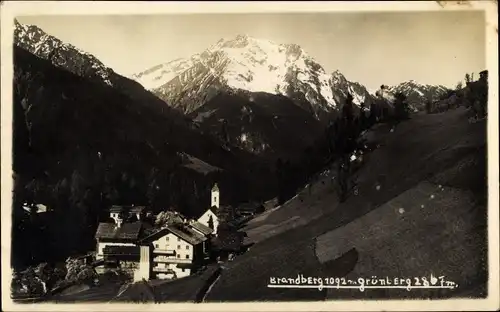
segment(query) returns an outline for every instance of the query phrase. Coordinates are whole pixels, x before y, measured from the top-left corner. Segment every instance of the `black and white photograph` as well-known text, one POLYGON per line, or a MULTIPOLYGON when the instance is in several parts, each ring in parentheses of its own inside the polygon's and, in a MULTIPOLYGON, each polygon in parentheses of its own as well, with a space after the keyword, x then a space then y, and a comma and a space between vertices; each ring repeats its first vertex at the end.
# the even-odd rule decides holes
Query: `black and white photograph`
POLYGON ((458 1, 242 2, 2 2, 2 310, 82 311, 155 309, 175 311, 175 304, 194 310, 267 310, 319 310, 489 310, 499 310, 498 241, 498 42, 496 1, 458 1))

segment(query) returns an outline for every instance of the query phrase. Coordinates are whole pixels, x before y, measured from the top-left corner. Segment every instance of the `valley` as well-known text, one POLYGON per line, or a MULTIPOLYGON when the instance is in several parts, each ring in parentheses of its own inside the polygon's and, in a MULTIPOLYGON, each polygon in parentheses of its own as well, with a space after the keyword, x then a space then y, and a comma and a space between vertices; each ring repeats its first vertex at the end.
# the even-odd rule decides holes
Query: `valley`
MULTIPOLYGON (((222 39, 196 54, 162 63, 125 78, 92 55, 43 31, 40 27, 14 22, 13 147, 12 266, 17 273, 45 264, 63 264, 69 273, 69 258, 82 259, 95 252, 98 226, 110 222, 110 207, 146 207, 152 224, 134 244, 165 230, 175 218, 186 228, 210 214, 209 234, 203 234, 203 269, 187 277, 164 282, 153 279, 133 282, 117 273, 109 281, 80 285, 52 294, 51 289, 43 291, 49 302, 110 302, 121 301, 188 302, 261 301, 414 298, 447 298, 473 292, 477 298, 486 296, 487 268, 486 214, 487 206, 486 159, 487 72, 457 89, 408 81, 392 86, 383 85, 374 94, 359 82, 348 80, 338 69, 330 73, 299 45, 274 42, 245 35, 222 39), (267 284, 273 277, 294 277, 301 276, 346 277, 445 275, 461 286, 452 292, 420 290, 410 292, 379 290, 271 288, 267 284), (236 251, 213 238, 225 228, 213 225, 215 217, 243 238, 236 251), (339 184, 355 183, 355 191, 340 197, 339 184), (347 158, 348 178, 339 167, 339 157, 347 158), (47 209, 41 214, 34 207, 40 204, 47 209), (165 225, 158 224, 159 216, 166 216, 165 225), (219 189, 223 190, 219 211, 219 189), (220 243, 216 250, 211 240, 220 243)), ((24 279, 19 288, 33 287, 24 279)))

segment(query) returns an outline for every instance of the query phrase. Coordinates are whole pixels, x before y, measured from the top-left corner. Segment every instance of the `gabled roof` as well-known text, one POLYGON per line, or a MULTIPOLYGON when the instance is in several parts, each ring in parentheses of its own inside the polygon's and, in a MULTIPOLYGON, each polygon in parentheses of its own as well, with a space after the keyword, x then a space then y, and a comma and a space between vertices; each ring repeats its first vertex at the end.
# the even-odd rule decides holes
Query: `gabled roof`
POLYGON ((146 207, 144 206, 132 206, 134 207, 130 207, 130 212, 133 213, 140 213, 145 210, 146 207))
POLYGON ((133 223, 124 223, 119 227, 113 223, 100 223, 96 232, 95 237, 97 239, 108 239, 119 240, 134 241, 139 238, 142 227, 142 222, 135 222, 133 223))
POLYGON ((175 224, 170 224, 165 227, 160 229, 139 241, 140 244, 144 243, 148 243, 168 234, 171 233, 192 245, 197 245, 208 239, 203 235, 198 233, 187 225, 185 224, 177 224, 173 223, 175 224))
POLYGON ((114 205, 108 210, 112 213, 121 212, 123 209, 123 207, 121 206, 114 205))
POLYGON ((183 224, 174 224, 167 226, 167 229, 175 235, 193 245, 197 245, 201 243, 207 239, 206 237, 196 232, 187 225, 183 224))
POLYGON ((151 242, 170 233, 170 231, 168 231, 166 227, 164 227, 159 229, 153 230, 146 236, 140 240, 139 239, 138 244, 146 244, 151 242))
POLYGON ((212 229, 197 221, 192 221, 190 225, 190 226, 199 231, 205 235, 208 235, 213 233, 213 229, 212 229))
POLYGON ((123 212, 135 213, 142 212, 144 209, 145 211, 145 206, 124 206, 114 205, 108 210, 112 213, 123 212))

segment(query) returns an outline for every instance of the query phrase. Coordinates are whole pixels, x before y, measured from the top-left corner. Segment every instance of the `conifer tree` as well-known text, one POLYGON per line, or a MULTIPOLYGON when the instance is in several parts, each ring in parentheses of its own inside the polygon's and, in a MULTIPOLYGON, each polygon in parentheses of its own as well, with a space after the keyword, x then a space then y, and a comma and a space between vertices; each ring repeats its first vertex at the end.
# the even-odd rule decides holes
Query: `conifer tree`
POLYGON ((211 214, 208 221, 208 225, 210 229, 214 230, 214 223, 212 215, 211 214))

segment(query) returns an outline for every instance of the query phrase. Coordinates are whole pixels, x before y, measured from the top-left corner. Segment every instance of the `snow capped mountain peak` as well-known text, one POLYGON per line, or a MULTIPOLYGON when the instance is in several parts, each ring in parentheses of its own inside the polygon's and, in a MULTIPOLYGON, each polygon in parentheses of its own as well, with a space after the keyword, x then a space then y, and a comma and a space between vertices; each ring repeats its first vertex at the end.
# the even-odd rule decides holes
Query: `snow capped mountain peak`
POLYGON ((58 67, 63 68, 83 77, 91 78, 95 78, 111 86, 111 77, 114 72, 95 57, 89 53, 83 51, 70 44, 64 43, 57 38, 46 33, 40 28, 34 25, 28 25, 22 24, 15 20, 14 23, 14 44, 36 55, 41 58, 49 61, 58 67))
POLYGON ((400 93, 404 94, 407 98, 411 106, 417 109, 422 109, 425 102, 429 100, 433 101, 437 100, 442 96, 448 92, 448 88, 441 85, 435 85, 423 84, 418 82, 414 80, 408 80, 397 85, 389 87, 388 89, 392 94, 400 93))
POLYGON ((158 65, 134 76, 146 89, 162 94, 175 102, 167 92, 174 90, 184 90, 184 92, 203 93, 202 89, 209 88, 209 85, 215 83, 230 89, 286 95, 301 93, 303 98, 312 103, 328 109, 333 109, 338 105, 331 93, 331 86, 330 75, 326 74, 325 70, 297 44, 279 44, 269 40, 251 37, 247 35, 239 35, 233 38, 223 38, 200 54, 196 54, 188 58, 158 65), (196 80, 199 85, 195 85, 196 80))
POLYGON ((332 91, 335 99, 339 102, 343 103, 346 99, 349 93, 353 98, 353 103, 359 106, 363 104, 369 105, 371 100, 373 97, 367 90, 365 87, 358 83, 349 81, 339 70, 335 70, 331 75, 331 79, 332 91))
POLYGON ((245 34, 241 35, 237 35, 236 37, 232 38, 223 38, 209 48, 209 50, 214 50, 226 48, 243 48, 249 45, 250 44, 255 44, 259 42, 260 41, 265 41, 260 39, 258 39, 245 34))
POLYGON ((332 77, 331 78, 333 82, 337 85, 347 84, 348 81, 347 80, 343 74, 338 70, 336 70, 332 73, 332 77))

